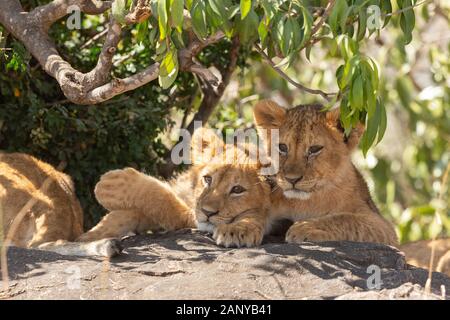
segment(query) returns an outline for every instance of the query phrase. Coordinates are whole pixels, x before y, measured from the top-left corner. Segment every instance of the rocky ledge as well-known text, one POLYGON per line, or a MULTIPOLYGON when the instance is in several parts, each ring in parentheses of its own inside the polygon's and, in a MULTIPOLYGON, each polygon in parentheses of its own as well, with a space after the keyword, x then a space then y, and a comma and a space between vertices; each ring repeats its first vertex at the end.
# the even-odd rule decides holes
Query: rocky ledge
POLYGON ((5 290, 5 282, 0 283, 0 299, 440 299, 447 292, 446 300, 450 298, 450 278, 443 274, 435 272, 432 278, 432 294, 424 294, 424 288, 429 271, 408 265, 403 254, 393 247, 369 243, 342 242, 304 243, 300 245, 280 243, 278 239, 266 239, 264 244, 257 248, 229 249, 218 247, 209 236, 197 231, 181 230, 176 232, 132 237, 123 240, 123 254, 110 260, 60 255, 55 253, 37 250, 29 250, 13 247, 8 251, 9 287, 5 290))

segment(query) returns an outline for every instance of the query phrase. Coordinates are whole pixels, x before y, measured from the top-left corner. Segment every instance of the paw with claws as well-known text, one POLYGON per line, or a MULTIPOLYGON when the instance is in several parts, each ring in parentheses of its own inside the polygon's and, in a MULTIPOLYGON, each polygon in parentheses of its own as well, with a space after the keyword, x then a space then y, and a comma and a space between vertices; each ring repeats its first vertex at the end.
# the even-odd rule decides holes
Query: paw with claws
POLYGON ((220 245, 226 247, 252 247, 260 245, 262 241, 263 237, 263 233, 262 229, 258 228, 253 225, 249 226, 244 224, 233 223, 235 224, 225 224, 217 226, 214 232, 213 237, 216 241, 217 245, 220 245))
POLYGON ((320 229, 314 222, 308 221, 300 221, 293 224, 289 229, 286 234, 286 242, 291 243, 300 243, 306 241, 320 242, 323 241, 332 241, 333 239, 332 235, 325 231, 320 229))

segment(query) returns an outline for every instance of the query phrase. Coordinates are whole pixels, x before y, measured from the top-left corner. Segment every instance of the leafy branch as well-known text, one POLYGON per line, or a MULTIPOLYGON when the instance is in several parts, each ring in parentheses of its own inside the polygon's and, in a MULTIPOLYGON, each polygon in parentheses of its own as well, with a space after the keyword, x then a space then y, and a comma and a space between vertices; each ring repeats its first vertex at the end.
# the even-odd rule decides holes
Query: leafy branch
POLYGON ((312 89, 305 86, 297 82, 291 78, 278 67, 276 65, 270 58, 262 49, 258 44, 254 44, 256 45, 254 46, 256 50, 273 69, 275 71, 284 79, 297 88, 303 91, 308 93, 322 96, 322 97, 328 101, 332 100, 331 99, 330 96, 336 95, 336 93, 327 93, 317 89, 312 89))

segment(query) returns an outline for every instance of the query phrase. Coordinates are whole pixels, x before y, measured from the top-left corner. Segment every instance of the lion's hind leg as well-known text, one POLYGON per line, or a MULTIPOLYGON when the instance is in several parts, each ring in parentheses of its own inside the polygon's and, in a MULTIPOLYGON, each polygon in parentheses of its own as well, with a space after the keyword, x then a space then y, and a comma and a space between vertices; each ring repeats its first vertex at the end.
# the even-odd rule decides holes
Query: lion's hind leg
POLYGON ((120 238, 130 233, 136 233, 137 229, 142 229, 141 222, 142 224, 142 215, 140 212, 133 210, 116 210, 110 212, 102 218, 100 222, 90 230, 80 236, 76 241, 85 242, 109 238, 120 238))

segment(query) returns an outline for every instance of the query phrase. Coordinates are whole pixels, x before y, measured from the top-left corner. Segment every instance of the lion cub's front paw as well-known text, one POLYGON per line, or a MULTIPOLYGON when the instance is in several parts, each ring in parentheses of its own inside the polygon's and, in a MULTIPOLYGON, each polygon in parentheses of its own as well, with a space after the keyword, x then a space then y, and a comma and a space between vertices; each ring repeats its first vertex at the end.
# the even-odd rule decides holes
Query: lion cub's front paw
POLYGON ((131 198, 134 192, 132 186, 134 187, 142 174, 132 168, 125 168, 127 169, 113 170, 108 172, 101 176, 100 180, 97 184, 94 191, 96 198, 101 205, 110 211, 122 209, 128 209, 132 207, 131 198))
POLYGON ((260 245, 262 241, 263 236, 263 232, 257 228, 251 228, 247 226, 236 224, 224 224, 218 226, 215 230, 213 236, 217 244, 226 247, 252 247, 260 245))
POLYGON ((292 225, 289 229, 286 234, 286 242, 291 243, 300 243, 306 241, 320 242, 323 241, 331 241, 332 239, 331 235, 324 231, 317 228, 314 224, 314 222, 305 221, 301 222, 297 222, 292 225))

